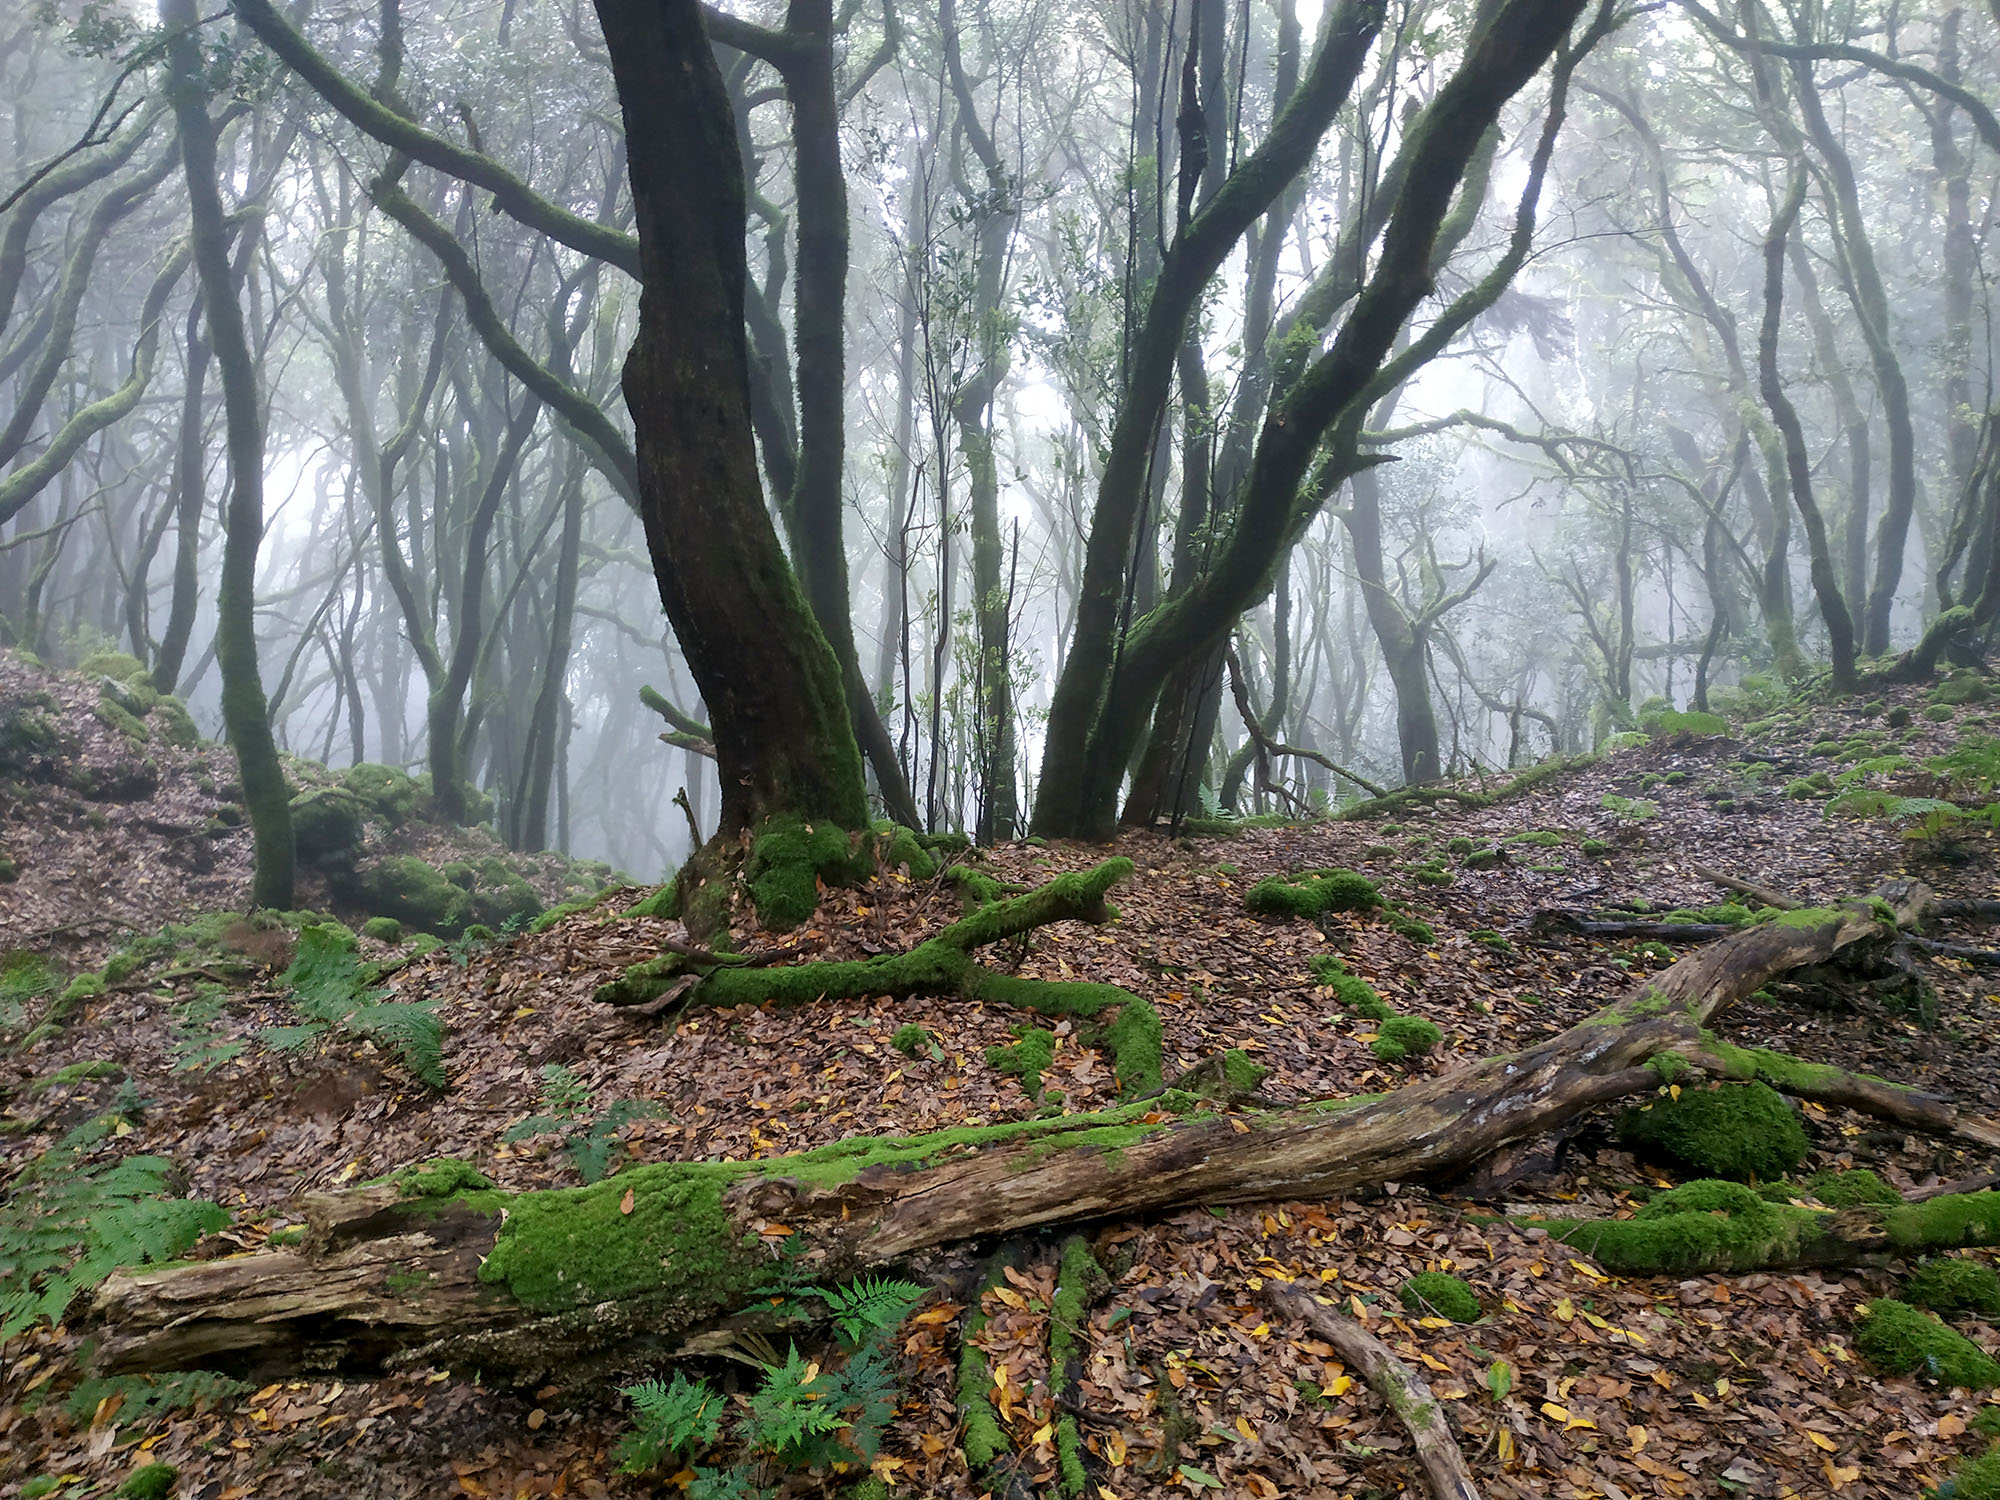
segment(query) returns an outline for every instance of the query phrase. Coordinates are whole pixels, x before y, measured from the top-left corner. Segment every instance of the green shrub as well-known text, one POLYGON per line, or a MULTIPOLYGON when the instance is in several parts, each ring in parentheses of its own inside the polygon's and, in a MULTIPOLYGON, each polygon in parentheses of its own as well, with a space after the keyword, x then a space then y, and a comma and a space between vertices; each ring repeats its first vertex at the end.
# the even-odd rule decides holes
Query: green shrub
POLYGON ((1665 1157, 1703 1178, 1777 1180, 1797 1168, 1807 1156, 1808 1142, 1795 1108, 1767 1084, 1754 1082, 1685 1089, 1678 1098, 1659 1097, 1652 1104, 1626 1111, 1618 1129, 1623 1142, 1643 1152, 1665 1157))
POLYGON ((1256 915, 1272 917, 1312 917, 1335 911, 1367 911, 1383 905, 1375 883, 1356 871, 1335 868, 1311 870, 1292 876, 1266 878, 1252 887, 1245 897, 1245 907, 1256 915))
POLYGON ((1477 1295, 1465 1281, 1446 1272, 1422 1272, 1403 1282, 1398 1295, 1406 1309, 1420 1316, 1438 1315, 1458 1324, 1469 1324, 1478 1321, 1482 1311, 1477 1295))
POLYGON ((1854 1334, 1854 1348, 1879 1369, 1890 1375, 1916 1374, 1949 1386, 1986 1390, 2000 1384, 2000 1365, 1969 1340, 1929 1314, 1898 1300, 1884 1298, 1870 1302, 1854 1334))
POLYGON ((1902 1297, 1911 1304, 1941 1313, 1968 1311, 1988 1320, 2000 1316, 2000 1276, 1987 1262, 1957 1257, 1945 1256, 1925 1260, 1905 1279, 1902 1297))

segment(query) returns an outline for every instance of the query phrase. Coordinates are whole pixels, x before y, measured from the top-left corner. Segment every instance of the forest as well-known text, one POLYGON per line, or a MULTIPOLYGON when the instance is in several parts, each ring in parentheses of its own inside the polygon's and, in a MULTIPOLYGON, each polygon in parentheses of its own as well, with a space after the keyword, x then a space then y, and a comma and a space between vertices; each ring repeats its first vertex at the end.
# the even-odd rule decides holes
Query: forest
POLYGON ((0 1497, 555 1496, 1622 1500, 1714 1496, 2000 1499, 2000 342, 1984 247, 2000 237, 2000 0, 589 0, 19 0, 0 21, 0 953, 0 1497))

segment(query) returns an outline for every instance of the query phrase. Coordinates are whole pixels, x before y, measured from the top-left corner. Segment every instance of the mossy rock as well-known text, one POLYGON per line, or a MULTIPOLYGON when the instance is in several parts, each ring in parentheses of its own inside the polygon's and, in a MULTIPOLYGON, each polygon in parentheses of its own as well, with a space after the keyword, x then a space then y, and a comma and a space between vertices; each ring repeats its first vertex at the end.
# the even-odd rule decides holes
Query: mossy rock
POLYGON ((1806 777, 1795 779, 1786 786, 1784 794, 1790 800, 1812 800, 1830 797, 1835 789, 1830 776, 1825 772, 1816 772, 1806 777))
POLYGON ((120 683, 143 682, 150 686, 150 670, 135 657, 127 653, 116 651, 98 651, 86 656, 77 669, 86 674, 111 678, 120 683))
POLYGON ((1664 1157, 1704 1178, 1741 1181, 1778 1179, 1797 1169, 1808 1153, 1808 1141, 1796 1110, 1784 1097, 1763 1083, 1751 1082, 1682 1090, 1678 1098, 1660 1097, 1649 1105, 1626 1111, 1619 1124, 1620 1140, 1643 1154, 1664 1157))
POLYGON ((1418 1316, 1440 1316, 1460 1325, 1474 1323, 1482 1316, 1482 1309, 1476 1293, 1464 1280, 1445 1272, 1422 1272, 1405 1281, 1397 1293, 1405 1308, 1418 1316))
POLYGON ((403 937, 403 924, 393 917, 377 916, 368 919, 362 924, 361 935, 370 939, 392 945, 401 944, 403 937))
POLYGON ((1902 1289, 1904 1301, 1940 1313, 1967 1311, 1989 1320, 2000 1316, 2000 1276, 1988 1262, 1952 1256, 1943 1256, 1922 1261, 1905 1281, 1902 1289))
POLYGON ((112 699, 107 697, 101 699, 94 705, 93 714, 99 721, 117 732, 136 746, 143 746, 150 741, 150 731, 142 720, 112 699))
POLYGON ((1924 709, 1923 716, 1927 721, 1935 723, 1942 723, 1951 721, 1955 716, 1954 710, 1948 706, 1940 704, 1933 704, 1924 709))
POLYGON ((197 725, 180 698, 163 694, 150 715, 157 727, 160 738, 173 747, 192 750, 202 742, 197 725))
POLYGON ((342 787, 319 787, 300 792, 290 803, 296 852, 301 859, 313 862, 357 852, 364 841, 366 820, 372 806, 342 787))
POLYGON ((473 892, 474 915, 478 922, 500 928, 527 923, 543 911, 543 903, 533 887, 517 872, 497 857, 488 857, 476 865, 473 892))
POLYGON ((1961 669, 1951 673, 1931 691, 1929 697, 1934 704, 1959 706, 1987 702, 1993 695, 1991 685, 1981 673, 1970 669, 1961 669))
POLYGON ((1506 857, 1502 848, 1488 846, 1476 849, 1464 856, 1461 862, 1464 868, 1471 870, 1477 870, 1495 867, 1502 863, 1506 857))
POLYGON ((1968 1339, 1945 1325, 1934 1316, 1899 1300, 1883 1298, 1870 1302, 1854 1334, 1854 1347, 1878 1369, 1890 1375, 1918 1375, 1952 1387, 1988 1389, 2000 1384, 2000 1364, 1968 1339))
POLYGON ((400 825, 415 817, 428 799, 428 782, 420 782, 401 769, 381 764, 364 762, 355 764, 341 773, 341 783, 345 790, 369 804, 382 819, 392 826, 400 825))
POLYGON ((24 695, 0 700, 0 777, 42 781, 55 774, 57 762, 69 749, 64 737, 33 697, 24 695))
POLYGON ((413 856, 399 854, 365 862, 357 871, 352 884, 354 902, 372 914, 396 918, 405 925, 446 938, 458 937, 474 919, 472 897, 429 864, 413 856))
POLYGON ((1902 729, 1911 723, 1912 715, 1910 710, 1907 706, 1898 705, 1888 710, 1884 718, 1885 725, 1893 729, 1902 729))
POLYGON ((1336 911, 1362 912, 1378 908, 1384 903, 1374 882, 1357 871, 1335 868, 1308 870, 1292 876, 1271 876, 1255 884, 1245 896, 1245 907, 1254 914, 1271 917, 1312 917, 1336 911))

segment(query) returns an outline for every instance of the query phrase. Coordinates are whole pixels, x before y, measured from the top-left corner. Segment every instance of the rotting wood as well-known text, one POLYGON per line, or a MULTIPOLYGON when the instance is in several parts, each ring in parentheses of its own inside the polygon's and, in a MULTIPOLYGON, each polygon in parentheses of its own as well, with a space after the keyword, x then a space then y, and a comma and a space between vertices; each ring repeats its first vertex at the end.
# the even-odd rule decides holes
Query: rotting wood
POLYGON ((1298 1288, 1272 1283, 1267 1290, 1271 1302, 1281 1313, 1302 1319, 1362 1375, 1370 1387, 1388 1404, 1411 1437, 1418 1467, 1434 1500, 1479 1500, 1479 1493, 1440 1404, 1421 1375, 1370 1332, 1298 1288))
MULTIPOLYGON (((1387 1180, 1418 1181, 1462 1172, 1499 1148, 1558 1127, 1597 1106, 1655 1090, 1662 1081, 1648 1061, 1668 1053, 1740 1072, 1787 1060, 1718 1046, 1708 1028, 1736 1001, 1779 976, 1917 919, 1930 893, 1916 882, 1892 882, 1867 899, 1757 925, 1691 954, 1581 1023, 1514 1054, 1487 1058, 1380 1097, 1229 1116, 1184 1097, 1137 1102, 1115 1112, 895 1141, 851 1141, 798 1156, 739 1163, 640 1166, 588 1189, 406 1201, 384 1186, 306 1200, 312 1230, 305 1247, 118 1275, 99 1290, 89 1314, 100 1369, 149 1370, 213 1364, 262 1370, 448 1363, 507 1380, 580 1375, 684 1352, 723 1337, 768 1278, 772 1235, 802 1247, 797 1257, 819 1281, 891 1265, 936 1248, 1040 1227, 1142 1215, 1184 1206, 1330 1197, 1387 1180), (571 1252, 634 1257, 597 1285, 566 1258, 571 1252)), ((2000 1145, 2000 1125, 1903 1093, 1841 1100, 1910 1122, 1913 1110, 1964 1138, 2000 1145)))

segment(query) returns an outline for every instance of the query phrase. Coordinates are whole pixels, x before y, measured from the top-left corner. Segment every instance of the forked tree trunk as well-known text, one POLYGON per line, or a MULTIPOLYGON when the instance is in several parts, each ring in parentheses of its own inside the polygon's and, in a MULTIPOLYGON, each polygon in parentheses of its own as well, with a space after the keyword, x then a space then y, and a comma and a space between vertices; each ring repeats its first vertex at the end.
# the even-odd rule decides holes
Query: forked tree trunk
MULTIPOLYGON (((90 1317, 103 1369, 150 1370, 209 1364, 266 1371, 449 1362, 503 1378, 568 1377, 726 1345, 733 1329, 770 1318, 767 1289, 779 1245, 820 1284, 943 1246, 1041 1227, 1208 1204, 1335 1196, 1373 1183, 1454 1176, 1502 1146, 1548 1131, 1593 1107, 1660 1087, 1648 1060, 1670 1052, 1734 1074, 1766 1068, 1772 1056, 1721 1048, 1704 1031, 1733 1001, 1783 974, 1915 919, 1929 895, 1921 885, 1895 882, 1864 902, 1786 914, 1698 951, 1584 1022, 1512 1055, 1489 1058, 1373 1099, 1233 1116, 1201 1112, 1187 1095, 1139 1101, 1107 1114, 952 1132, 917 1140, 844 1142, 803 1155, 743 1163, 671 1163, 634 1168, 587 1189, 407 1199, 392 1185, 305 1199, 305 1246, 117 1276, 97 1293, 90 1317)), ((1773 1082, 1993 1146, 2000 1128, 1932 1097, 1823 1070, 1770 1069, 1773 1082)))

